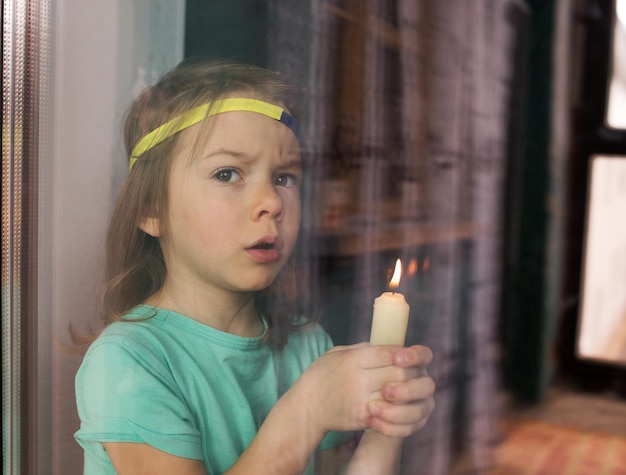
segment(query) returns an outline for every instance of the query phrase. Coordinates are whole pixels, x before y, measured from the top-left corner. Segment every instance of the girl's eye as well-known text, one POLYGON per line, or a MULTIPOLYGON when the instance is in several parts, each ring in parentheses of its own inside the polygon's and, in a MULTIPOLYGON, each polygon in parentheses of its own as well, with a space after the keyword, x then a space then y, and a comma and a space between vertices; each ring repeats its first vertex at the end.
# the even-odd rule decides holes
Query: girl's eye
POLYGON ((236 170, 232 169, 221 169, 214 174, 214 178, 221 182, 230 183, 241 181, 241 176, 236 170))
POLYGON ((275 185, 279 186, 290 187, 295 187, 299 186, 301 180, 299 176, 286 174, 288 175, 280 175, 276 177, 275 181, 275 185))

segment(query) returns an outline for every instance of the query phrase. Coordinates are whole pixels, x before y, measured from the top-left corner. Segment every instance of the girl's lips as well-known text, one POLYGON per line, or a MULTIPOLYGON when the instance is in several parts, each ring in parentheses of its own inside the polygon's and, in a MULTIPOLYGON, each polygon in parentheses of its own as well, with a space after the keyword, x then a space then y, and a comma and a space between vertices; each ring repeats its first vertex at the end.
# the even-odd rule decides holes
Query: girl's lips
POLYGON ((267 249, 255 247, 246 249, 246 252, 255 260, 262 263, 267 263, 274 262, 280 259, 280 250, 272 248, 267 248, 267 249))
POLYGON ((264 263, 274 262, 280 259, 281 249, 283 248, 284 244, 279 235, 268 235, 258 240, 248 248, 246 248, 246 252, 256 261, 264 263))

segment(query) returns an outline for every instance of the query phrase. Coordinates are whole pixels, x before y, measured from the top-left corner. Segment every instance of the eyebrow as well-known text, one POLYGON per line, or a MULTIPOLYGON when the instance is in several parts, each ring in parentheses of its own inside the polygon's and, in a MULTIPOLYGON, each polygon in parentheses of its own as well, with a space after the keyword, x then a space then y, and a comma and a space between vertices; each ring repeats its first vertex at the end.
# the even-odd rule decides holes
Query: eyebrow
POLYGON ((297 158, 293 158, 289 160, 285 163, 280 165, 281 168, 289 168, 296 167, 303 168, 303 163, 302 159, 299 157, 297 158))
MULTIPOLYGON (((209 159, 215 156, 222 155, 228 155, 241 160, 250 160, 253 158, 245 152, 241 152, 229 149, 220 148, 198 158, 201 160, 209 159)), ((298 156, 293 158, 289 158, 285 163, 280 164, 280 168, 303 167, 303 162, 300 154, 298 152, 298 156)), ((288 156, 296 155, 295 154, 289 153, 288 156)))
POLYGON ((244 152, 240 152, 228 149, 220 148, 198 158, 203 160, 206 159, 211 158, 217 155, 222 155, 224 154, 232 156, 239 159, 250 158, 248 154, 244 152))

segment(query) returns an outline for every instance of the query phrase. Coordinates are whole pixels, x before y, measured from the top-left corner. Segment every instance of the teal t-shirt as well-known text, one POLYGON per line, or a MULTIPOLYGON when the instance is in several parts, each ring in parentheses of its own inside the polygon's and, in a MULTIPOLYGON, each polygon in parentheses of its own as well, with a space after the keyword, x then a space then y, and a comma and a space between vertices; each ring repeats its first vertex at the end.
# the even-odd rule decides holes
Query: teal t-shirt
MULTIPOLYGON (((261 344, 262 337, 248 338, 222 332, 174 312, 143 305, 124 316, 124 321, 110 324, 90 347, 76 376, 76 396, 81 425, 75 436, 85 452, 85 474, 115 474, 102 442, 141 442, 177 456, 203 460, 209 474, 221 474, 235 462, 254 437, 263 420, 280 397, 310 364, 332 346, 330 338, 318 325, 290 333, 287 345, 280 351, 273 350, 266 344, 261 344)), ((337 446, 347 440, 348 434, 329 433, 322 443, 321 448, 337 446)), ((311 462, 306 472, 313 473, 311 462)))

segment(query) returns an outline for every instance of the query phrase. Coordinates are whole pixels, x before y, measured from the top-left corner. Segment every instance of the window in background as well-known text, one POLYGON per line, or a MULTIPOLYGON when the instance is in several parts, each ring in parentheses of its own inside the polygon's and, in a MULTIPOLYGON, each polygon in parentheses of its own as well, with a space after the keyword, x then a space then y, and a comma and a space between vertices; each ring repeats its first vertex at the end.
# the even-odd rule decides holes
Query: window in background
POLYGON ((603 156, 597 155, 591 158, 586 237, 582 278, 582 303, 580 313, 580 330, 577 346, 579 357, 626 365, 626 222, 623 218, 626 207, 626 156, 603 156))

